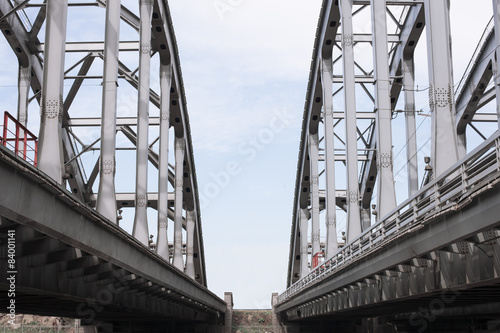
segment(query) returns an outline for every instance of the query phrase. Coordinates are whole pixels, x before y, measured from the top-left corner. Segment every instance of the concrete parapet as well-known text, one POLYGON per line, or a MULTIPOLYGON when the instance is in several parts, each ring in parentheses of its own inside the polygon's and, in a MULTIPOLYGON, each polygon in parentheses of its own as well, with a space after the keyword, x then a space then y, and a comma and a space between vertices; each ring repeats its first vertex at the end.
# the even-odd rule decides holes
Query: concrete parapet
POLYGON ((227 304, 227 308, 225 316, 225 327, 224 332, 227 333, 231 333, 232 329, 233 311, 234 302, 233 304, 233 293, 231 292, 225 292, 224 295, 224 300, 227 304))

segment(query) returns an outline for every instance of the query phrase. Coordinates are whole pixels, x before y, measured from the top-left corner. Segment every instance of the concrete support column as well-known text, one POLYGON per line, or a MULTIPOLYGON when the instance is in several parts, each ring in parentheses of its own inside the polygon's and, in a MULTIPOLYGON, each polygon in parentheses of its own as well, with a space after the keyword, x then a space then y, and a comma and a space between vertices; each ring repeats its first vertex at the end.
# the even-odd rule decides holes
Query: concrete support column
POLYGON ((414 74, 415 76, 414 67, 414 62, 412 58, 403 60, 403 80, 405 103, 405 116, 406 138, 407 171, 408 175, 408 195, 411 196, 418 191, 418 171, 417 148, 416 123, 415 114, 415 97, 414 74))
POLYGON ((167 231, 168 227, 168 184, 169 164, 168 166, 169 138, 170 100, 170 93, 172 82, 172 67, 170 64, 166 65, 160 64, 160 123, 159 146, 159 160, 158 171, 159 175, 158 194, 158 229, 156 251, 162 257, 169 261, 169 255, 167 231))
POLYGON ((149 147, 148 143, 149 111, 150 71, 151 33, 152 5, 152 0, 139 0, 140 8, 140 42, 139 73, 137 131, 137 152, 136 185, 136 208, 133 231, 133 236, 146 245, 148 245, 149 236, 147 220, 147 176, 149 147))
POLYGON ((175 181, 174 204, 174 250, 173 265, 184 272, 184 266, 182 254, 182 232, 183 218, 182 214, 183 204, 183 172, 185 148, 185 142, 183 137, 179 138, 175 137, 175 181))
POLYGON ((308 224, 309 216, 307 208, 301 208, 300 211, 300 269, 300 278, 304 277, 309 273, 308 260, 308 224))
POLYGON ((187 245, 186 254, 186 268, 185 273, 193 279, 195 279, 195 275, 194 260, 193 256, 194 252, 194 235, 196 216, 196 212, 193 210, 188 210, 186 213, 186 247, 187 245))
POLYGON ((61 185, 63 181, 64 168, 62 138, 62 121, 64 113, 63 106, 63 88, 67 14, 68 0, 51 0, 46 3, 46 21, 45 43, 42 92, 41 101, 41 120, 39 138, 38 163, 39 169, 48 175, 61 185))
POLYGON ((429 96, 429 102, 432 114, 431 137, 431 164, 433 168, 433 174, 437 177, 458 161, 458 154, 455 118, 456 113, 453 86, 452 58, 451 47, 450 27, 449 8, 450 4, 449 0, 425 0, 424 5, 428 47, 429 77, 430 81, 429 96))
POLYGON ((234 303, 233 300, 233 293, 231 292, 225 292, 224 295, 224 301, 225 301, 227 305, 225 316, 225 322, 224 333, 232 333, 232 319, 234 303))
POLYGON ((310 161, 311 195, 310 202, 311 200, 311 218, 312 234, 311 238, 312 246, 312 254, 313 256, 320 251, 320 239, 319 216, 319 173, 318 168, 319 152, 318 133, 314 134, 309 134, 309 157, 310 161))
POLYGON ((341 10, 342 46, 344 96, 345 110, 346 142, 347 186, 347 243, 359 236, 361 232, 361 224, 359 200, 358 165, 357 142, 356 107, 355 84, 354 59, 353 40, 353 31, 352 14, 353 0, 340 0, 341 10))
POLYGON ((280 324, 280 321, 277 314, 274 312, 274 308, 275 306, 278 302, 278 293, 272 293, 271 303, 272 307, 272 323, 273 327, 272 331, 277 333, 281 333, 284 332, 280 324))
POLYGON ((322 72, 323 104, 325 136, 325 150, 326 196, 326 217, 325 221, 327 233, 326 248, 325 258, 327 259, 334 255, 338 249, 336 230, 336 202, 335 179, 335 168, 333 112, 332 88, 333 76, 333 67, 332 58, 322 60, 322 72))
POLYGON ((107 2, 106 11, 105 42, 104 57, 102 111, 100 165, 100 175, 98 195, 96 209, 112 222, 117 223, 117 211, 115 185, 116 157, 116 125, 117 103, 118 73, 119 40, 120 18, 120 12, 121 0, 111 2, 107 2))
POLYGON ((495 87, 497 105, 496 106, 497 116, 499 120, 498 123, 500 129, 500 48, 500 0, 492 0, 493 6, 493 12, 495 31, 495 53, 493 66, 494 66, 493 70, 495 87))
POLYGON ((375 90, 376 126, 377 149, 378 193, 377 198, 378 218, 382 218, 396 207, 396 201, 394 181, 393 166, 392 138, 391 123, 392 115, 390 95, 390 83, 387 45, 388 45, 386 13, 387 9, 385 0, 371 0, 372 18, 372 24, 373 30, 372 35, 374 62, 375 90))

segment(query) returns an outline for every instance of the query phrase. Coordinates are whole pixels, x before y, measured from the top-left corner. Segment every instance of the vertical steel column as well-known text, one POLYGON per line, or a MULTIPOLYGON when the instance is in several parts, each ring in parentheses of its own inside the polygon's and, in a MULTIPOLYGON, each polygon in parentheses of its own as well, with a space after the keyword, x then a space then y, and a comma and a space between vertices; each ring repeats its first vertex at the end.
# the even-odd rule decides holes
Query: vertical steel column
POLYGON ((103 82, 102 113, 101 136, 100 177, 96 210, 115 223, 117 222, 117 211, 115 185, 116 159, 115 157, 116 149, 116 124, 117 102, 118 74, 119 41, 120 19, 120 12, 121 1, 108 1, 106 5, 106 16, 103 82))
POLYGON ((450 24, 449 15, 449 0, 424 0, 428 50, 429 74, 430 83, 429 94, 429 102, 432 114, 431 123, 431 152, 432 156, 431 163, 433 167, 433 175, 438 176, 458 161, 458 151, 455 124, 455 103, 453 89, 452 55, 451 50, 450 24))
POLYGON ((158 195, 158 228, 156 252, 169 262, 169 255, 167 231, 168 225, 168 175, 169 171, 168 160, 170 105, 170 93, 172 82, 172 68, 170 64, 166 65, 160 63, 160 123, 159 146, 159 161, 158 170, 159 174, 158 195))
POLYGON ((186 213, 186 247, 187 245, 186 254, 186 268, 185 273, 190 277, 194 279, 195 278, 194 257, 193 259, 194 249, 194 234, 196 214, 194 210, 188 210, 186 213))
POLYGON ((151 34, 152 4, 152 0, 139 0, 140 8, 140 39, 139 76, 138 99, 137 151, 136 184, 136 207, 133 230, 133 236, 140 240, 143 244, 148 245, 149 236, 148 232, 147 215, 147 185, 148 155, 149 151, 148 142, 149 112, 150 68, 151 34))
POLYGON ((38 162, 39 169, 61 184, 63 180, 64 168, 62 138, 63 100, 64 64, 65 56, 66 30, 68 0, 52 0, 46 2, 46 21, 45 44, 43 72, 43 80, 41 102, 41 121, 39 139, 38 162))
POLYGON ((19 66, 18 79, 18 100, 17 119, 23 126, 27 126, 28 115, 29 93, 30 86, 31 80, 31 65, 25 67, 19 66))
POLYGON ((457 143, 458 157, 459 159, 463 157, 467 154, 467 132, 465 131, 462 133, 457 133, 457 143))
POLYGON ((183 169, 184 165, 185 143, 184 138, 175 137, 175 170, 174 215, 174 250, 173 265, 184 272, 184 267, 182 253, 182 232, 183 218, 182 214, 183 204, 183 169))
POLYGON ((323 102, 325 137, 325 161, 326 183, 326 219, 327 237, 325 258, 327 259, 334 255, 338 249, 336 230, 336 202, 335 179, 335 166, 334 143, 333 110, 332 90, 333 76, 333 67, 332 58, 322 59, 322 76, 321 80, 323 89, 323 102))
POLYGON ((319 179, 318 162, 319 158, 318 135, 317 133, 315 134, 309 134, 309 148, 311 187, 311 213, 312 235, 312 254, 313 256, 320 251, 320 239, 319 216, 319 179))
POLYGON ((418 172, 417 149, 416 127, 415 110, 414 74, 414 64, 413 57, 409 59, 404 59, 402 64, 403 68, 403 79, 405 103, 405 116, 406 138, 407 171, 408 175, 408 195, 411 196, 418 191, 418 172))
MULTIPOLYGON (((31 64, 23 68, 20 64, 18 74, 18 100, 17 119, 23 126, 27 127, 28 111, 29 97, 29 93, 31 77, 31 64)), ((24 140, 19 140, 18 155, 25 159, 26 159, 26 154, 25 150, 27 149, 24 140)), ((24 129, 19 129, 19 138, 23 138, 25 134, 24 129)))
POLYGON ((354 61, 352 13, 353 0, 341 0, 342 49, 343 69, 344 99, 345 107, 346 145, 347 183, 347 242, 349 242, 358 236, 361 232, 361 223, 359 203, 358 163, 357 148, 356 102, 355 97, 355 84, 354 61))
POLYGON ((500 48, 500 0, 492 0, 493 6, 493 12, 495 32, 495 46, 494 66, 493 70, 495 87, 496 95, 496 101, 497 103, 496 108, 498 119, 498 125, 500 129, 500 48))
POLYGON ((307 208, 300 208, 300 221, 299 219, 300 227, 300 278, 305 277, 309 273, 308 260, 308 222, 309 216, 307 208))
POLYGON ((376 127, 377 149, 378 189, 378 217, 382 218, 396 207, 396 200, 394 183, 392 141, 392 135, 391 124, 392 114, 390 96, 390 83, 387 46, 388 42, 387 32, 386 9, 386 0, 371 0, 372 18, 372 26, 373 30, 372 34, 374 63, 375 89, 376 127))

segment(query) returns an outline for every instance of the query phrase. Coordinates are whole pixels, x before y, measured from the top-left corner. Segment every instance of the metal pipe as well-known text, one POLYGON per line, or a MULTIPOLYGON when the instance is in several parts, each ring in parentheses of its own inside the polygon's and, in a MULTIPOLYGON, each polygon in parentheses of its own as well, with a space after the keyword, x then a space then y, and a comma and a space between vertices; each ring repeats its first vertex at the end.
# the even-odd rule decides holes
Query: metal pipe
POLYGON ((39 138, 39 148, 38 165, 40 169, 61 185, 63 182, 64 166, 63 158, 62 135, 63 103, 63 85, 64 69, 67 15, 68 0, 52 0, 47 2, 45 42, 46 46, 44 53, 43 78, 41 105, 41 120, 39 138))
POLYGON ((158 231, 156 252, 168 261, 169 255, 167 231, 168 227, 168 182, 169 166, 168 162, 169 142, 170 97, 170 93, 172 82, 172 66, 160 64, 160 122, 159 145, 159 159, 158 170, 159 174, 158 195, 158 231))
POLYGON ((341 16, 343 63, 344 107, 344 114, 346 130, 347 197, 347 228, 346 232, 347 236, 347 242, 349 242, 358 236, 361 232, 361 224, 359 200, 358 166, 357 143, 356 107, 355 84, 353 40, 353 29, 352 16, 353 0, 340 0, 341 16))
POLYGON ((105 45, 104 53, 103 82, 102 113, 101 136, 100 167, 100 174, 98 194, 96 209, 112 222, 117 223, 117 210, 115 186, 116 160, 116 125, 117 103, 118 73, 119 39, 121 1, 117 0, 108 2, 106 8, 105 45))
POLYGON ((133 236, 147 246, 149 239, 147 217, 147 196, 148 164, 148 138, 149 116, 150 74, 151 31, 152 9, 152 0, 139 0, 140 12, 140 39, 141 45, 139 61, 138 111, 137 138, 136 195, 136 206, 133 230, 133 236))

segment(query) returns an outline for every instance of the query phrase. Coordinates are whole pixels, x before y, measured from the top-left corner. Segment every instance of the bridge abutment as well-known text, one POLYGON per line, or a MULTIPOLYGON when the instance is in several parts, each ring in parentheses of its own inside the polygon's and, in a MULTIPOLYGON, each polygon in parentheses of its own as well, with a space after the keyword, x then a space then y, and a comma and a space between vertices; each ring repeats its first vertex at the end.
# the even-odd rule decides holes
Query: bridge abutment
POLYGON ((227 306, 226 312, 225 315, 225 326, 224 333, 231 333, 232 331, 233 309, 234 304, 233 301, 233 296, 232 292, 225 292, 224 297, 224 301, 226 302, 227 306))

